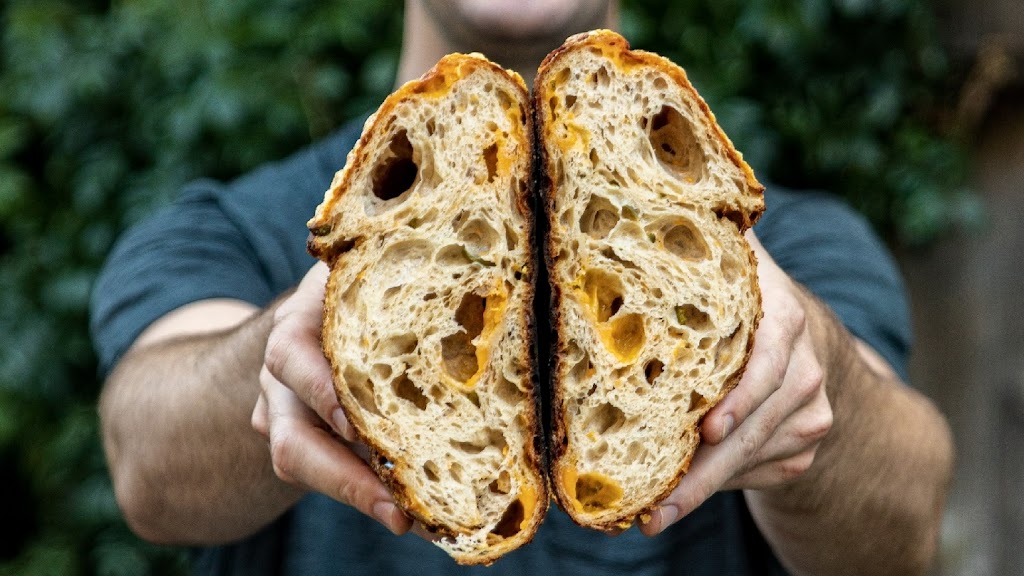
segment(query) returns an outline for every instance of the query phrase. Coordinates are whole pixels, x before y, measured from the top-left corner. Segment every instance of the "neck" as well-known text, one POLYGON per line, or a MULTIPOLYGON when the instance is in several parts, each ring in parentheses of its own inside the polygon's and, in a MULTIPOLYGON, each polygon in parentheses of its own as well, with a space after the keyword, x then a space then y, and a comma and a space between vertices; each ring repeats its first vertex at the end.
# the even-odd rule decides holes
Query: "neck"
MULTIPOLYGON (((513 69, 522 76, 528 86, 532 86, 536 70, 544 56, 557 46, 549 46, 545 43, 536 43, 532 50, 514 51, 504 50, 501 42, 488 46, 462 46, 450 36, 446 35, 421 1, 412 0, 405 3, 403 42, 396 80, 396 87, 419 77, 428 70, 444 55, 454 52, 479 51, 504 67, 513 69)), ((601 21, 591 23, 588 29, 601 27, 618 29, 618 2, 611 2, 601 21)))

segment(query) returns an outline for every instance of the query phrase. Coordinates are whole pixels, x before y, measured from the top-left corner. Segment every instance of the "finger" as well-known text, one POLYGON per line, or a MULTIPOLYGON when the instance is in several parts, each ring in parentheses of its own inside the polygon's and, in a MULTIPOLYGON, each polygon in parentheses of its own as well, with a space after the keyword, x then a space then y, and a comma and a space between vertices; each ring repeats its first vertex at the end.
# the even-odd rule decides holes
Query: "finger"
POLYGON ((338 434, 350 442, 356 440, 356 435, 339 404, 334 390, 331 368, 322 351, 320 340, 323 289, 322 282, 326 281, 326 266, 312 268, 295 292, 276 310, 274 328, 269 335, 265 355, 265 365, 271 374, 279 381, 286 384, 295 394, 338 434))
POLYGON ((724 489, 731 490, 745 489, 756 490, 762 490, 782 487, 794 481, 803 475, 814 462, 817 447, 783 458, 763 463, 729 482, 724 489))
POLYGON ((754 458, 754 464, 727 482, 723 488, 728 490, 739 489, 762 489, 787 483, 802 474, 813 462, 817 448, 830 430, 833 422, 833 414, 824 389, 822 387, 819 394, 812 402, 805 405, 795 412, 781 424, 775 434, 763 445, 754 458))
POLYGON ((267 415, 267 406, 264 394, 261 392, 259 395, 251 417, 251 425, 254 430, 266 439, 269 439, 269 425, 267 415))
MULTIPOLYGON (((652 515, 651 522, 641 525, 641 531, 648 535, 657 534, 676 520, 690 513, 714 493, 727 487, 732 479, 755 467, 758 462, 757 457, 767 442, 773 437, 787 417, 808 401, 800 394, 780 388, 778 393, 772 394, 726 438, 718 444, 702 444, 695 454, 689 470, 672 493, 652 515)), ((801 369, 794 364, 792 375, 801 369)), ((782 377, 784 382, 790 374, 787 370, 787 375, 782 377)))
POLYGON ((397 507, 387 489, 368 465, 328 432, 316 425, 317 416, 287 389, 279 385, 270 385, 267 390, 270 426, 270 446, 275 473, 284 481, 323 493, 376 519, 395 534, 401 534, 409 530, 411 522, 397 507))
POLYGON ((649 521, 640 523, 639 530, 646 536, 655 536, 679 519, 690 513, 717 491, 722 485, 742 463, 742 455, 729 444, 737 442, 741 433, 738 429, 736 434, 723 444, 715 445, 703 445, 698 448, 687 472, 667 498, 660 503, 658 507, 651 511, 649 521))
POLYGON ((792 337, 782 331, 778 325, 770 322, 764 322, 757 332, 751 356, 744 372, 737 386, 731 391, 711 410, 707 413, 701 426, 702 439, 709 444, 720 444, 730 433, 738 428, 750 415, 782 386, 789 363, 789 359, 792 349, 792 337))

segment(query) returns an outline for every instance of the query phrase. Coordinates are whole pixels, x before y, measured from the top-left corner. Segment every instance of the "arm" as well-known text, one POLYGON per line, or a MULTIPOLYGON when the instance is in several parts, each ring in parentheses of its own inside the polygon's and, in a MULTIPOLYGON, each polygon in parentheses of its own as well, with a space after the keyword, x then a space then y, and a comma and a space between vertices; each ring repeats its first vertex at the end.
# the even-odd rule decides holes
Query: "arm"
POLYGON ((825 306, 781 271, 751 233, 749 237, 756 251, 765 313, 748 367, 738 386, 706 418, 701 428, 707 444, 698 451, 690 470, 643 531, 651 535, 692 510, 718 489, 744 489, 753 517, 783 564, 795 574, 923 574, 933 555, 952 464, 952 443, 945 420, 924 397, 901 384, 882 359, 866 346, 857 342, 825 306))
POLYGON ((829 574, 924 574, 936 551, 942 512, 951 475, 953 452, 951 435, 943 417, 924 396, 902 384, 885 362, 866 345, 853 339, 823 304, 806 294, 811 338, 826 361, 824 386, 834 414, 833 428, 822 440, 812 464, 795 481, 773 488, 745 491, 752 516, 778 556, 794 575, 829 574))
MULTIPOLYGON (((144 332, 108 378, 100 402, 101 430, 118 501, 130 525, 141 537, 161 543, 214 544, 235 540, 253 533, 288 509, 307 489, 319 490, 368 514, 384 506, 385 525, 400 531, 405 520, 390 504, 390 495, 369 468, 344 444, 335 439, 324 420, 310 418, 310 409, 277 379, 312 377, 321 383, 320 410, 326 410, 331 397, 323 393, 324 370, 303 371, 300 352, 318 349, 316 326, 303 326, 302 339, 293 339, 298 302, 305 305, 303 318, 314 318, 322 303, 324 271, 315 267, 296 293, 261 310, 237 301, 210 300, 193 303, 163 317, 144 332), (268 348, 268 338, 279 343, 268 348), (260 410, 254 415, 258 397, 260 410), (282 366, 291 372, 283 376, 282 366)), ((344 421, 333 424, 335 431, 346 432, 344 421)), ((329 367, 325 388, 330 389, 329 367)))
POLYGON ((144 539, 165 543, 223 542, 246 535, 270 521, 297 499, 299 492, 273 477, 265 442, 249 428, 249 418, 259 390, 257 379, 274 310, 257 311, 251 305, 229 300, 205 300, 185 306, 157 320, 139 338, 108 378, 100 400, 101 431, 118 501, 131 527, 144 539))

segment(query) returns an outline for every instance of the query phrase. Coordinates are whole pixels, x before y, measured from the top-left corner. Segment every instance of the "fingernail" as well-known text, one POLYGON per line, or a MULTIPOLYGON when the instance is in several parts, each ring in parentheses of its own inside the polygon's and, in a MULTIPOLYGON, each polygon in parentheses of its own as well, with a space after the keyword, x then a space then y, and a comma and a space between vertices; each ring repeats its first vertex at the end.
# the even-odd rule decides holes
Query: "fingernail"
POLYGON ((659 530, 663 531, 668 528, 671 524, 675 522, 678 516, 678 509, 673 505, 665 505, 660 508, 661 521, 659 530))
POLYGON ((396 506, 390 502, 382 501, 374 504, 372 510, 373 516, 387 528, 394 533, 399 534, 393 525, 393 519, 394 515, 397 510, 396 506))
POLYGON ((723 419, 723 424, 721 434, 721 440, 724 440, 732 431, 735 424, 734 417, 731 415, 726 415, 723 419))
POLYGON ((353 431, 342 408, 336 408, 332 414, 333 425, 336 433, 338 433, 344 440, 351 442, 355 441, 353 431))

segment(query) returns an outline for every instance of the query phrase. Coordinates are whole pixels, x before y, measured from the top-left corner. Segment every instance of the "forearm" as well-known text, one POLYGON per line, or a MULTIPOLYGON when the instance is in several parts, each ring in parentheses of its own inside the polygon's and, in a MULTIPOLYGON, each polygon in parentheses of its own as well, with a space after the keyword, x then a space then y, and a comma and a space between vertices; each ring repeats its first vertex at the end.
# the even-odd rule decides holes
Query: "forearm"
POLYGON ((867 356, 859 352, 853 338, 821 303, 806 295, 810 331, 825 370, 825 386, 834 414, 833 427, 822 443, 811 467, 795 481, 777 489, 745 492, 753 516, 780 559, 795 575, 886 574, 923 574, 933 555, 952 464, 952 444, 945 420, 925 397, 900 383, 891 371, 873 369, 867 356))
POLYGON ((299 492, 278 479, 272 469, 266 442, 249 425, 259 389, 259 375, 273 310, 260 311, 237 327, 216 333, 182 337, 139 347, 125 356, 107 382, 100 403, 103 440, 119 502, 132 528, 146 539, 165 543, 208 544, 233 540, 248 535, 275 518, 298 498, 299 492))

